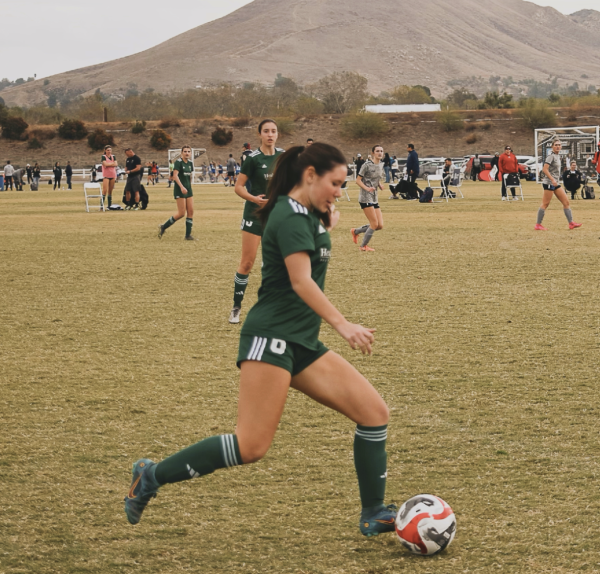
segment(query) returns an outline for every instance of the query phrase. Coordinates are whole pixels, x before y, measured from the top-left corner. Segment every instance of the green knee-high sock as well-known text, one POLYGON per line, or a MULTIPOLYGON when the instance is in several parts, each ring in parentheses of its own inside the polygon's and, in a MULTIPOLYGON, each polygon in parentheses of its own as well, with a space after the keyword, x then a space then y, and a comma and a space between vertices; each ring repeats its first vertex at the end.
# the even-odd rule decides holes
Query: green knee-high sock
POLYGON ((249 275, 239 274, 241 273, 236 272, 234 280, 234 307, 241 307, 242 303, 248 283, 248 279, 249 275))
POLYGON ((173 218, 175 217, 171 217, 162 225, 163 229, 164 230, 165 230, 174 224, 177 221, 173 218))
POLYGON ((158 463, 155 469, 155 478, 160 485, 187 480, 209 474, 221 468, 241 465, 242 461, 236 435, 231 434, 227 435, 219 435, 207 438, 178 452, 158 463))
POLYGON ((357 425, 354 444, 354 459, 359 485, 360 496, 363 509, 377 507, 383 505, 385 494, 387 471, 387 456, 386 451, 387 425, 372 427, 357 425))
POLYGON ((112 203, 112 196, 110 195, 107 196, 108 207, 110 207, 112 203))
POLYGON ((193 219, 191 218, 186 218, 186 237, 191 235, 193 224, 193 219))

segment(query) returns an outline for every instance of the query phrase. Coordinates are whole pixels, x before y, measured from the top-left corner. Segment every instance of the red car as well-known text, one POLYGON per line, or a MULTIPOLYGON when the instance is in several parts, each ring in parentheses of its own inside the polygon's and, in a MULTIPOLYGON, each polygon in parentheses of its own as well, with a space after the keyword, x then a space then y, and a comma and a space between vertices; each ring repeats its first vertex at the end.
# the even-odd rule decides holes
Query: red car
MULTIPOLYGON (((479 155, 479 157, 482 161, 483 167, 482 171, 489 170, 491 169, 491 161, 494 156, 490 155, 479 155)), ((529 172, 529 168, 526 164, 519 163, 518 165, 520 177, 522 179, 527 179, 529 172)), ((472 156, 468 161, 466 165, 465 177, 471 179, 471 173, 474 156, 472 156)))

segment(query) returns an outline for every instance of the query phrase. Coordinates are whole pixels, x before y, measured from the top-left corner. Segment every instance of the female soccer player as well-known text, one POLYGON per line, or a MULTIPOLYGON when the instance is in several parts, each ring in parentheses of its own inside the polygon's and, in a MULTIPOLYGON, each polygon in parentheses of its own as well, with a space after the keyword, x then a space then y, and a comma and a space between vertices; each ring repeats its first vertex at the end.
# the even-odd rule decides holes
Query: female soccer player
POLYGON ((360 251, 375 251, 368 244, 375 231, 383 229, 383 219, 380 207, 378 201, 378 189, 384 190, 381 183, 382 175, 382 159, 384 154, 382 145, 377 145, 372 148, 372 156, 363 164, 357 177, 356 181, 360 188, 359 197, 359 203, 370 224, 357 228, 352 228, 351 233, 353 242, 358 245, 358 235, 362 233, 365 234, 360 247, 360 251))
POLYGON ((110 208, 112 201, 112 192, 117 178, 116 169, 118 163, 115 156, 112 153, 112 149, 110 145, 104 147, 104 154, 101 159, 103 180, 102 183, 102 193, 104 197, 104 205, 108 208, 110 208))
POLYGON ((582 223, 577 223, 573 221, 569 200, 559 181, 561 170, 561 164, 560 151, 562 147, 560 140, 555 140, 552 145, 552 151, 545 160, 542 172, 543 195, 542 204, 538 211, 537 222, 534 228, 536 230, 548 230, 542 224, 545 212, 549 205, 554 194, 564 207, 564 212, 569 224, 569 229, 573 229, 581 227, 582 223))
POLYGON ((357 424, 354 442, 354 456, 362 507, 359 527, 363 535, 370 536, 394 530, 395 506, 384 504, 387 456, 385 449, 389 408, 374 388, 350 363, 324 346, 317 338, 323 318, 354 348, 370 354, 375 330, 348 322, 322 292, 331 250, 329 231, 340 218, 333 205, 342 194, 341 187, 347 176, 346 160, 339 150, 327 144, 316 143, 308 147, 294 147, 281 156, 271 182, 269 199, 259 213, 264 226, 262 283, 258 301, 250 311, 241 332, 237 364, 241 370, 236 433, 209 437, 157 463, 145 458, 134 463, 132 482, 125 500, 125 511, 130 523, 137 525, 146 506, 161 486, 205 475, 221 468, 256 462, 268 451, 281 418, 290 386, 318 402, 343 414, 357 424))
POLYGON ((229 319, 229 323, 239 323, 241 307, 248 281, 249 274, 252 270, 263 232, 261 223, 256 215, 256 211, 259 207, 267 202, 268 182, 272 174, 277 156, 283 153, 282 149, 274 147, 278 137, 277 123, 270 119, 265 119, 258 125, 258 131, 261 141, 259 148, 247 156, 243 163, 234 188, 237 195, 246 200, 241 227, 242 233, 242 256, 234 280, 234 292, 233 307, 229 319), (246 187, 247 180, 251 183, 250 192, 246 187))
POLYGON ((194 210, 193 203, 192 178, 194 167, 190 159, 192 154, 192 150, 190 146, 183 146, 181 153, 181 157, 175 161, 173 171, 174 193, 178 211, 176 215, 171 217, 163 224, 159 225, 158 238, 161 239, 167 229, 180 219, 187 213, 186 220, 186 231, 185 240, 193 241, 196 239, 191 235, 193 224, 193 214, 194 210))

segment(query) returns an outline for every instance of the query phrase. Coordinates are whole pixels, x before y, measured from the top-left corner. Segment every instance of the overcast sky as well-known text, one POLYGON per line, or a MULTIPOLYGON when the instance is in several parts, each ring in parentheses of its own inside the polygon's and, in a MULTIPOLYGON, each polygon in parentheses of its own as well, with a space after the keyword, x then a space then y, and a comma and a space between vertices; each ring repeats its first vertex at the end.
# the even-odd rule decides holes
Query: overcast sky
MULTIPOLYGON (((225 15, 250 2, 250 0, 194 0, 174 3, 162 0, 121 0, 117 2, 105 2, 94 0, 30 0, 26 2, 14 0, 0 0, 0 13, 4 25, 0 34, 0 78, 16 79, 20 77, 43 77, 133 54, 145 50, 183 32, 225 15), (114 25, 109 28, 104 24, 110 19, 114 25)), ((535 0, 536 4, 553 7, 567 15, 585 8, 599 9, 598 0, 535 0)), ((481 0, 486 2, 499 0, 481 0)))

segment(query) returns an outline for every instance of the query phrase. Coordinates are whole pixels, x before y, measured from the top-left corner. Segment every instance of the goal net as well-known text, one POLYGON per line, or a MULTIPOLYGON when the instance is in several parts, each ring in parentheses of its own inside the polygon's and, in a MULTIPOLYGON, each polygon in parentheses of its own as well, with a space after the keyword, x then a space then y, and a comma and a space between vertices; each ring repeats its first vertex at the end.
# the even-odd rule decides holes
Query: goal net
POLYGON ((561 158, 563 161, 562 170, 570 165, 570 161, 575 160, 580 171, 594 177, 595 169, 591 162, 600 140, 600 126, 583 126, 581 127, 555 128, 535 129, 535 155, 539 167, 536 171, 536 182, 540 182, 541 170, 547 157, 551 153, 552 143, 556 138, 562 142, 561 158))

